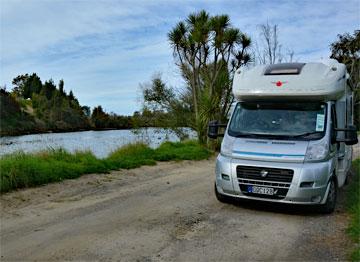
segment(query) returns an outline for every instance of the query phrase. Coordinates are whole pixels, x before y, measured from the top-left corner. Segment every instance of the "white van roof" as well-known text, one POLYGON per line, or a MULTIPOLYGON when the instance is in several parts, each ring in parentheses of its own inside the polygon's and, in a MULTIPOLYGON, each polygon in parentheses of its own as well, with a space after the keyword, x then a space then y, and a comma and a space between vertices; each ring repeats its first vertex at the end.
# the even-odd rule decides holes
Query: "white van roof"
POLYGON ((249 69, 242 68, 236 71, 233 83, 233 92, 236 99, 241 101, 252 100, 266 100, 270 99, 285 100, 323 100, 321 101, 335 100, 343 95, 345 91, 347 75, 345 65, 340 63, 333 59, 329 59, 320 62, 312 63, 284 63, 269 65, 259 65, 249 69))

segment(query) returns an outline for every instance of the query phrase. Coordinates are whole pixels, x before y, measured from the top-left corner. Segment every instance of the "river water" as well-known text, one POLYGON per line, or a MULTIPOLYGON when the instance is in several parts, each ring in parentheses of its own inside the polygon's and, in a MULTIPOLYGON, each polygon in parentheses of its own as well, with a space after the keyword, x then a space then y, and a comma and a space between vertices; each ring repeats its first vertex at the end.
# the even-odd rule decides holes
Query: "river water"
MULTIPOLYGON (((37 152, 51 148, 63 148, 70 152, 73 152, 77 150, 91 150, 98 158, 103 158, 116 149, 126 144, 138 142, 144 142, 148 144, 153 148, 158 147, 163 141, 179 141, 178 136, 172 131, 159 128, 148 128, 135 131, 131 130, 117 130, 95 131, 89 131, 62 133, 52 133, 16 136, 0 137, 0 156, 18 151, 29 152, 37 152)), ((196 133, 190 129, 185 129, 191 139, 196 137, 196 133)))

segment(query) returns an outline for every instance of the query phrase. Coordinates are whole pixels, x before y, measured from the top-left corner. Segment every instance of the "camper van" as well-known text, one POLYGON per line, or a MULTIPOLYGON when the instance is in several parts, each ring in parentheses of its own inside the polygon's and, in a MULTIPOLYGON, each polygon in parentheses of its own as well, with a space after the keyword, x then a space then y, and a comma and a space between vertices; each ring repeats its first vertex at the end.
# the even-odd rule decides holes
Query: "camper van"
POLYGON ((224 202, 230 198, 234 198, 295 204, 318 205, 323 212, 330 213, 335 209, 337 190, 345 184, 352 163, 352 146, 358 142, 356 128, 353 124, 353 91, 345 65, 331 59, 316 63, 285 63, 256 66, 250 69, 239 69, 235 74, 233 84, 233 92, 236 102, 229 120, 226 125, 213 121, 209 122, 208 135, 211 139, 223 136, 220 153, 216 161, 215 193, 218 200, 224 202), (219 133, 220 127, 226 127, 224 134, 219 133))

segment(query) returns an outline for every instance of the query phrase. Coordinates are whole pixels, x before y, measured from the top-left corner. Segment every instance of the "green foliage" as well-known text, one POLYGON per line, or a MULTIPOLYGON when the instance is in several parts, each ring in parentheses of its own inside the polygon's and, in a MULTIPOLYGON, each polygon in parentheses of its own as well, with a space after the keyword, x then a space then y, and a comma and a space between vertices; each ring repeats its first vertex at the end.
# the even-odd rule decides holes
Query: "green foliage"
POLYGON ((347 207, 348 211, 351 215, 351 221, 349 226, 347 232, 352 239, 353 239, 357 246, 351 255, 351 261, 360 261, 360 159, 356 159, 358 160, 353 161, 353 166, 355 174, 347 192, 347 207))
POLYGON ((49 79, 51 80, 45 82, 41 90, 41 94, 47 98, 49 101, 53 96, 54 91, 55 93, 56 87, 52 79, 49 79))
POLYGON ((131 144, 121 148, 111 153, 107 160, 110 165, 113 169, 123 168, 124 169, 129 169, 139 167, 143 165, 155 165, 156 163, 153 156, 154 154, 154 150, 150 148, 146 145, 141 143, 131 144))
MULTIPOLYGON (((174 121, 177 121, 173 116, 171 113, 164 112, 163 110, 150 110, 149 108, 145 107, 144 107, 141 113, 137 111, 135 112, 131 119, 132 123, 132 126, 137 128, 140 127, 160 127, 167 128, 171 127, 171 128, 175 127, 174 121)), ((182 127, 186 127, 186 123, 184 122, 182 126, 182 127)))
POLYGON ((123 129, 131 128, 132 126, 132 121, 131 117, 127 116, 121 116, 117 115, 114 113, 109 114, 105 112, 101 106, 99 105, 93 109, 93 111, 91 115, 91 120, 93 124, 96 129, 104 129, 108 128, 123 129))
POLYGON ((56 131, 65 131, 72 130, 87 129, 91 127, 88 117, 84 113, 82 108, 76 100, 71 100, 66 94, 62 94, 59 90, 52 88, 54 88, 51 83, 48 83, 40 94, 33 94, 32 102, 36 117, 45 122, 48 129, 56 131))
POLYGON ((155 150, 155 154, 154 158, 158 161, 181 160, 199 160, 208 158, 210 154, 210 151, 203 147, 198 145, 200 144, 196 141, 187 141, 183 142, 167 142, 163 143, 160 147, 155 150))
POLYGON ((129 169, 139 167, 143 165, 155 165, 157 161, 182 160, 199 160, 208 158, 212 153, 194 141, 181 143, 175 143, 167 142, 163 144, 157 149, 152 149, 146 145, 141 143, 127 145, 113 152, 105 159, 98 159, 90 152, 77 152, 72 154, 62 149, 50 149, 46 151, 35 154, 27 154, 20 152, 4 156, 0 158, 0 192, 7 192, 14 189, 35 186, 53 182, 61 181, 64 179, 74 179, 84 174, 93 173, 105 173, 111 170, 121 169, 129 169))
MULTIPOLYGON (((31 130, 35 130, 39 128, 34 121, 33 117, 26 113, 22 108, 22 107, 12 95, 4 89, 0 89, 0 135, 8 134, 13 135, 18 133, 27 132, 31 130)), ((23 103, 25 107, 25 102, 23 102, 23 103)))
POLYGON ((107 125, 109 121, 109 117, 108 114, 105 113, 100 105, 96 107, 93 110, 91 117, 92 122, 93 122, 95 127, 98 128, 105 128, 107 125))
POLYGON ((234 73, 240 67, 245 65, 251 60, 248 51, 251 43, 250 38, 238 29, 231 26, 230 19, 227 15, 210 16, 205 10, 191 14, 184 21, 180 21, 168 34, 169 41, 173 49, 173 53, 186 84, 185 88, 179 90, 165 85, 159 76, 155 76, 150 84, 143 86, 144 106, 156 111, 161 110, 168 113, 173 121, 171 127, 188 126, 196 130, 200 142, 205 144, 207 125, 209 121, 215 119, 222 121, 226 121, 227 114, 233 101, 231 85, 234 73))
POLYGON ((59 82, 59 91, 61 95, 65 95, 66 94, 64 88, 64 81, 62 78, 59 82))
MULTIPOLYGON (((68 96, 64 89, 64 80, 59 81, 59 90, 51 79, 42 84, 40 78, 34 73, 31 75, 26 74, 17 76, 13 81, 14 87, 12 93, 2 92, 1 97, 1 135, 15 135, 25 133, 29 133, 49 131, 60 131, 81 130, 91 128, 91 124, 84 108, 80 106, 79 102, 72 93, 68 96)), ((89 112, 91 108, 84 107, 87 108, 89 112)))
POLYGON ((338 40, 330 45, 331 53, 331 57, 346 65, 347 70, 350 75, 350 80, 353 86, 355 94, 354 101, 354 120, 355 124, 360 131, 360 30, 355 30, 353 35, 346 33, 342 35, 338 35, 338 40))
POLYGON ((21 153, 21 152, 5 156, 0 159, 0 184, 1 182, 0 188, 1 192, 6 192, 12 189, 19 188, 30 187, 63 180, 64 179, 69 179, 76 178, 83 174, 97 172, 105 172, 109 171, 105 163, 97 159, 89 152, 82 152, 71 154, 61 149, 57 150, 50 150, 34 155, 21 153))
MULTIPOLYGON (((14 88, 11 93, 7 92, 4 87, 1 91, 1 128, 0 135, 17 135, 27 133, 33 133, 51 131, 59 132, 70 131, 94 129, 129 129, 135 127, 166 127, 171 126, 174 119, 180 119, 171 114, 162 110, 151 111, 145 108, 142 113, 134 114, 134 116, 124 116, 105 112, 100 105, 94 108, 92 112, 89 106, 81 106, 79 102, 72 91, 67 94, 64 88, 64 80, 60 80, 57 88, 53 80, 49 80, 42 83, 39 77, 34 73, 31 75, 27 74, 17 76, 13 81, 14 88)), ((184 120, 176 125, 182 127, 186 126, 186 115, 181 114, 184 120)), ((179 101, 177 106, 181 105, 181 101, 179 101)), ((181 131, 178 135, 182 136, 181 131)))
POLYGON ((42 83, 40 79, 35 72, 31 75, 26 74, 24 75, 20 75, 13 79, 12 84, 13 82, 14 88, 14 92, 18 95, 26 99, 31 98, 33 93, 37 94, 41 92, 42 88, 42 83))

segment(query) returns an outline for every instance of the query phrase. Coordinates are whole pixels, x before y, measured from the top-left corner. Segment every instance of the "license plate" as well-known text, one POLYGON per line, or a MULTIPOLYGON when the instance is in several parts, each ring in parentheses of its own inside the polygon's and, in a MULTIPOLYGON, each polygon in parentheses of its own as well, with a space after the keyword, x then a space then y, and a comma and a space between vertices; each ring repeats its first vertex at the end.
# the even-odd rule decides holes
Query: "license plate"
POLYGON ((265 187, 249 186, 248 187, 248 192, 250 193, 261 194, 270 195, 274 195, 274 188, 265 187))

